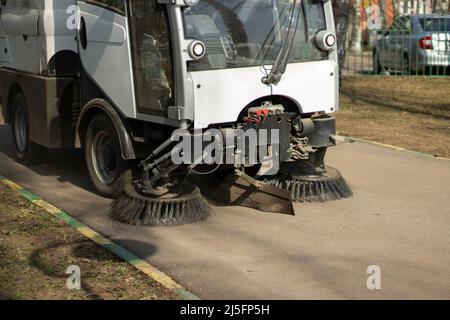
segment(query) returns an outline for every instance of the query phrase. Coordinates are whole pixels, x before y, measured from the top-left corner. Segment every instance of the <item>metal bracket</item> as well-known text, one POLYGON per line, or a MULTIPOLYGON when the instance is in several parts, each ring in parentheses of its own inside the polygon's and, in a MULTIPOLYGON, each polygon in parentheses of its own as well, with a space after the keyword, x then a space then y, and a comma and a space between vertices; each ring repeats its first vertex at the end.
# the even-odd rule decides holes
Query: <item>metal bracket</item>
POLYGON ((248 183, 260 191, 264 193, 278 197, 286 200, 291 201, 291 197, 289 193, 283 189, 267 184, 261 181, 255 179, 251 177, 244 172, 238 169, 235 170, 235 175, 248 183))

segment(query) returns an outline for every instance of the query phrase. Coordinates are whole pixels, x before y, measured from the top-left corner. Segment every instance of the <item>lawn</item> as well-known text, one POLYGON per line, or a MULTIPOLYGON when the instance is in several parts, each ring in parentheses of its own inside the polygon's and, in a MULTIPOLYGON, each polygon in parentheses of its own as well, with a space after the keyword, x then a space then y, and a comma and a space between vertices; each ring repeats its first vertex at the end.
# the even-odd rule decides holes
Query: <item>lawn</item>
POLYGON ((94 300, 111 299, 115 300, 120 299, 178 299, 177 296, 108 251, 78 233, 62 222, 45 211, 25 200, 15 192, 0 184, 0 300, 21 299, 44 300, 70 300, 89 299, 94 300), (67 268, 72 265, 79 266, 81 271, 81 290, 69 290, 66 285, 69 276, 66 272, 67 268))
POLYGON ((344 79, 341 97, 341 108, 337 115, 339 133, 342 135, 365 139, 397 146, 442 157, 450 157, 450 77, 441 78, 425 77, 383 77, 349 77, 344 79))

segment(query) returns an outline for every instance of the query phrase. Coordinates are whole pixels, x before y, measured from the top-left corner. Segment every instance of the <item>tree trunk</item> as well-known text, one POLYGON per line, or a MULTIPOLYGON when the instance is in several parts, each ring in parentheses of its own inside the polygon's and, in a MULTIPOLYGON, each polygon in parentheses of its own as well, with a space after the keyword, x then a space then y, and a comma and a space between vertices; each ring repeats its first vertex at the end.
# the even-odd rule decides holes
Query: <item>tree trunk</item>
POLYGON ((340 76, 342 79, 342 70, 344 66, 345 61, 346 49, 345 51, 347 36, 347 32, 351 6, 350 0, 333 0, 334 12, 336 26, 337 38, 338 42, 337 45, 337 49, 339 58, 340 72, 340 76))
POLYGON ((361 53, 362 49, 361 42, 362 44, 361 23, 361 0, 354 0, 354 11, 353 28, 352 33, 351 48, 352 52, 359 54, 361 53))

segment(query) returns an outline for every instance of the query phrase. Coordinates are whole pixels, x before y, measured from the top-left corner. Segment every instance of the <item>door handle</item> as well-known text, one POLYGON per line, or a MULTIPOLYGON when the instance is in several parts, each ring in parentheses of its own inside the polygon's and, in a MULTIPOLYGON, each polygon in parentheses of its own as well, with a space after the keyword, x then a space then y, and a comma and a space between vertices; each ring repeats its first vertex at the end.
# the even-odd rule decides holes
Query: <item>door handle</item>
POLYGON ((80 42, 81 45, 84 51, 87 47, 87 35, 85 19, 82 17, 81 17, 79 34, 80 42))

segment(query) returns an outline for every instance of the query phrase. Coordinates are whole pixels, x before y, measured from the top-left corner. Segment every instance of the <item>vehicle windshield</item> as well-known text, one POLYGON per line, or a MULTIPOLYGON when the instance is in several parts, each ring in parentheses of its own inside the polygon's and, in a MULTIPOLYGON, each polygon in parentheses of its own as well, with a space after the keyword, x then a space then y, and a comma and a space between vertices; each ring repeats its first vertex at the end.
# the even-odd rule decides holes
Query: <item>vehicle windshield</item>
POLYGON ((450 32, 450 17, 446 17, 448 18, 426 18, 420 19, 420 23, 422 27, 422 29, 426 32, 450 32))
POLYGON ((327 30, 323 2, 314 0, 297 1, 296 5, 300 6, 300 21, 291 21, 295 1, 289 0, 200 0, 198 4, 192 7, 187 7, 183 11, 186 38, 200 40, 205 43, 207 55, 202 60, 189 63, 189 71, 195 71, 267 65, 274 65, 286 36, 294 30, 289 30, 290 26, 297 26, 297 31, 289 59, 289 63, 298 62, 324 60, 328 58, 328 54, 318 49, 313 42, 317 31, 327 30))

